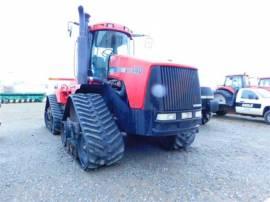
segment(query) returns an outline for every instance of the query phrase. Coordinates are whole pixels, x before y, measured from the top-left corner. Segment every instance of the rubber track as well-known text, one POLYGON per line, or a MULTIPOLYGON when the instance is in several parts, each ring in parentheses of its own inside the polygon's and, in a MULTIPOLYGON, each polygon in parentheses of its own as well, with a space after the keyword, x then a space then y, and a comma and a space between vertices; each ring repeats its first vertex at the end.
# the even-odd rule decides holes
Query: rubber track
POLYGON ((54 124, 52 132, 54 134, 60 134, 61 130, 61 124, 63 116, 63 111, 60 105, 57 101, 56 95, 49 95, 48 94, 47 99, 51 108, 51 112, 53 117, 54 123, 52 124, 54 124))
POLYGON ((75 94, 71 96, 72 102, 78 119, 81 127, 82 134, 85 138, 87 144, 86 147, 88 150, 88 169, 92 169, 97 168, 103 166, 107 166, 112 164, 118 161, 123 157, 124 149, 124 145, 123 138, 112 116, 101 95, 92 93, 90 94, 75 94))

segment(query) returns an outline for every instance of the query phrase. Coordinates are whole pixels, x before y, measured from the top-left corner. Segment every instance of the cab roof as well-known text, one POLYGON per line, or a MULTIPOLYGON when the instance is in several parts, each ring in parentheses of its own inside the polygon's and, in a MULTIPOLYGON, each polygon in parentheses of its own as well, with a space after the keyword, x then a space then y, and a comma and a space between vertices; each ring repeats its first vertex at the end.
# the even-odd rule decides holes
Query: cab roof
POLYGON ((95 24, 90 26, 89 29, 92 31, 107 30, 111 30, 120 32, 124 33, 130 37, 131 39, 132 37, 132 32, 133 34, 132 30, 131 30, 127 27, 119 24, 107 22, 103 22, 105 23, 101 23, 95 24))

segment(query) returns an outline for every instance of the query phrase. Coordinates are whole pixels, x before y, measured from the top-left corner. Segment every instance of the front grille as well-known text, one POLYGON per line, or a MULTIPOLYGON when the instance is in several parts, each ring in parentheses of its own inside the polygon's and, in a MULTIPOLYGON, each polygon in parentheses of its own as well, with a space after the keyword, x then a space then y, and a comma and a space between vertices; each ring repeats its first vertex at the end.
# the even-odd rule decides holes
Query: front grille
POLYGON ((162 111, 170 111, 185 110, 189 110, 194 108, 194 104, 201 104, 200 92, 200 88, 197 70, 189 68, 181 68, 170 66, 159 66, 152 69, 150 81, 150 88, 156 84, 160 84, 164 86, 166 91, 165 96, 161 98, 156 98, 151 95, 152 104, 154 105, 157 110, 162 111))

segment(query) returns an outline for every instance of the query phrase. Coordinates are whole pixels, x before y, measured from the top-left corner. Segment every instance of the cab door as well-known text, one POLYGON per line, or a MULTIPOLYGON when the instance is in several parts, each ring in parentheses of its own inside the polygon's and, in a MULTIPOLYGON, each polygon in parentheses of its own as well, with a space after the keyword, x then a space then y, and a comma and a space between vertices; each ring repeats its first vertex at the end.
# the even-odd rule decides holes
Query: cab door
POLYGON ((258 115, 258 116, 261 115, 262 112, 261 107, 262 107, 260 98, 259 97, 253 90, 247 89, 241 89, 238 93, 236 100, 236 112, 241 114, 258 115))

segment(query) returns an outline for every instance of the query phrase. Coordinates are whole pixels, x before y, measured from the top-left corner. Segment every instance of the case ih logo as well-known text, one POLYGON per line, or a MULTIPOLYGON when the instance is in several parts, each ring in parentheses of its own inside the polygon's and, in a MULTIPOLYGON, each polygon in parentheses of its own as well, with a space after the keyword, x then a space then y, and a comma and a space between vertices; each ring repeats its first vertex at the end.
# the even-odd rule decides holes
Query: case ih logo
POLYGON ((132 67, 128 68, 124 67, 110 67, 110 74, 117 73, 126 73, 137 74, 141 74, 143 72, 143 68, 139 67, 132 67))

